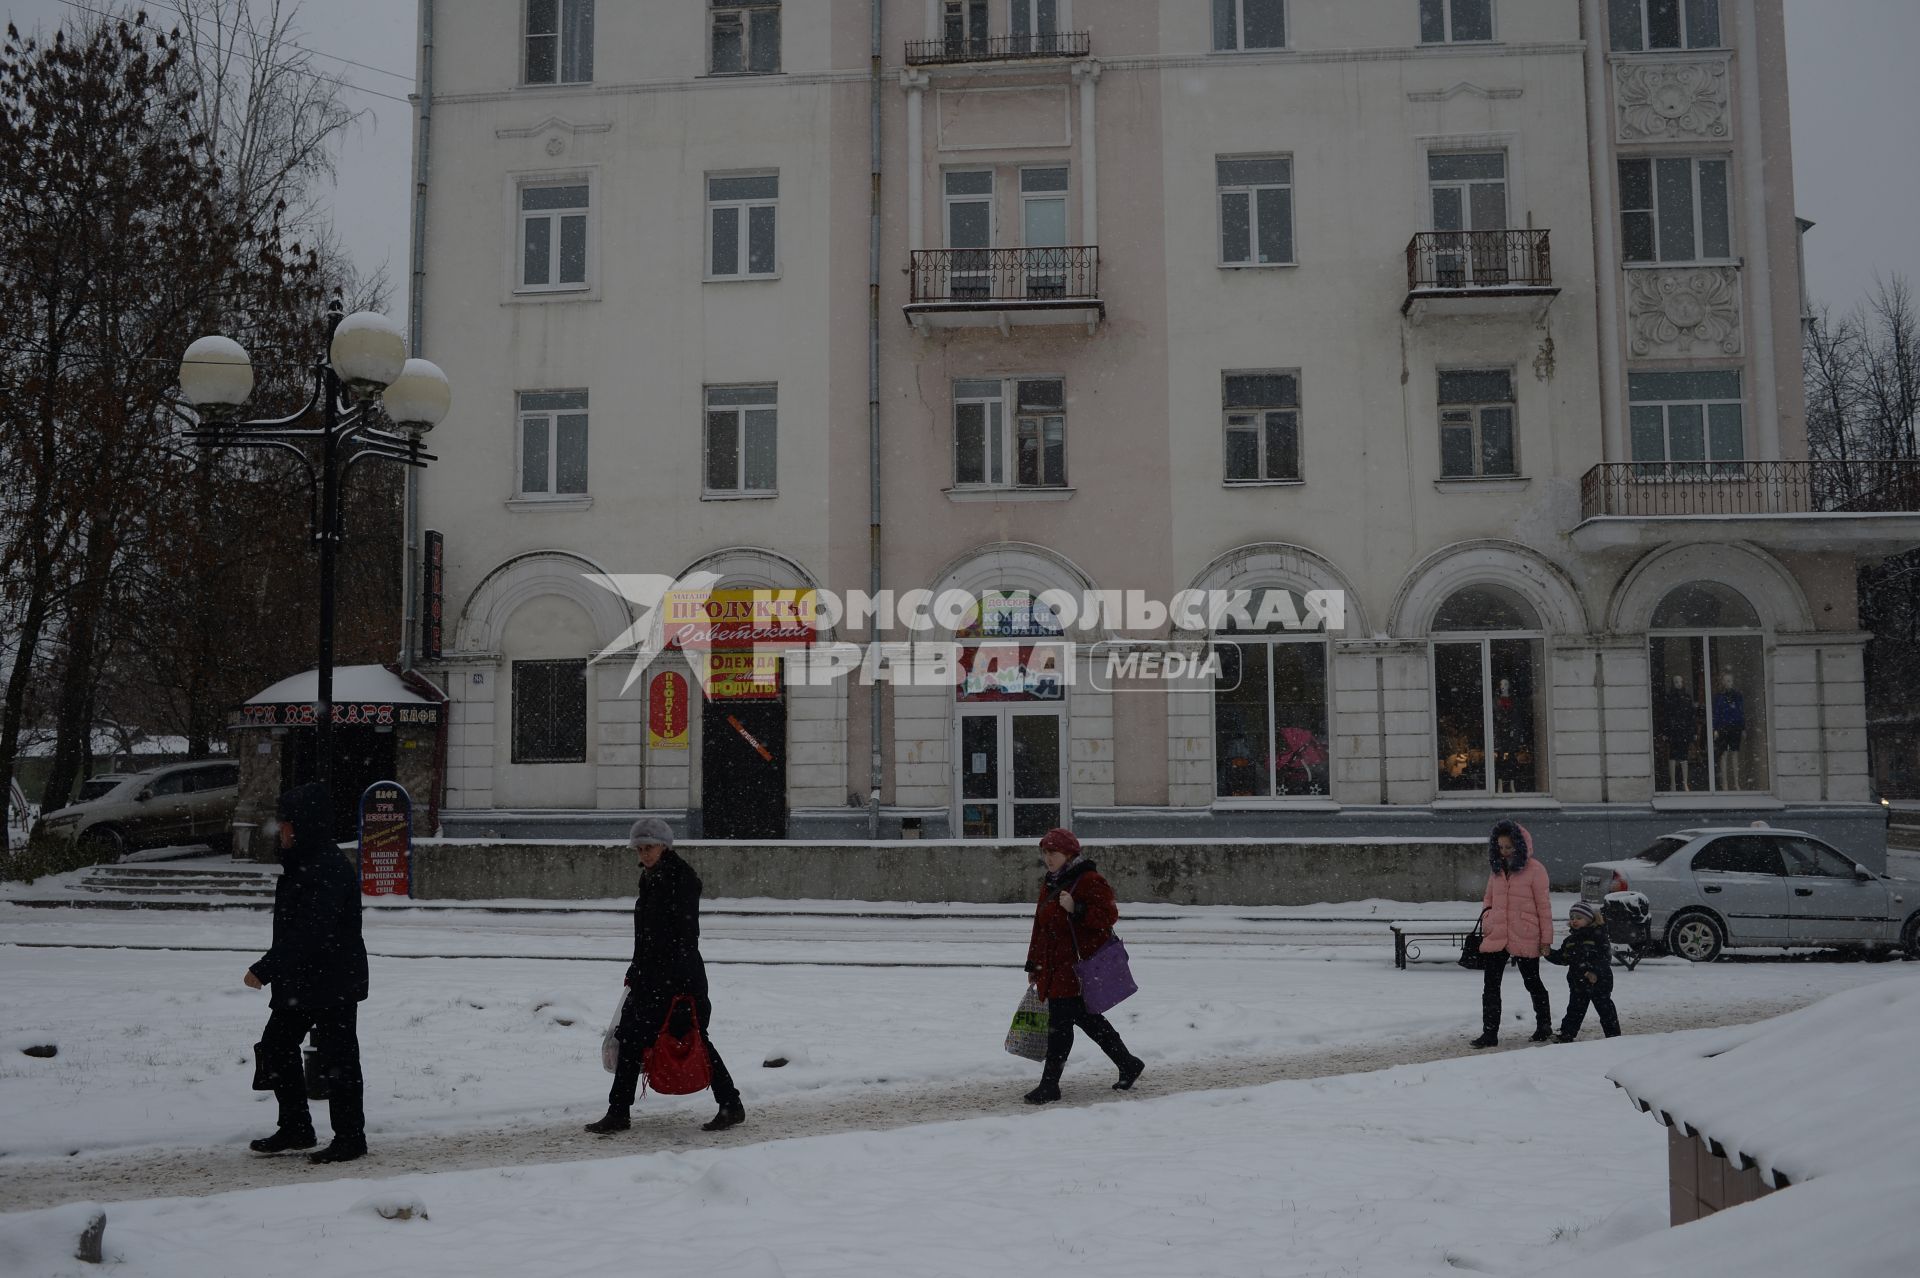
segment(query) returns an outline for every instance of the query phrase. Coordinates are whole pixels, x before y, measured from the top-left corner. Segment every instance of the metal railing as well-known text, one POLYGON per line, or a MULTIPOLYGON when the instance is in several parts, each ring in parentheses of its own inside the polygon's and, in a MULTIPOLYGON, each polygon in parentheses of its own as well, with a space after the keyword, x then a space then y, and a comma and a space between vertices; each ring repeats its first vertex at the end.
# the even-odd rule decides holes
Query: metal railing
POLYGON ((1581 478, 1582 519, 1600 516, 1686 516, 1920 512, 1920 462, 1909 460, 1857 461, 1786 460, 1721 462, 1687 461, 1611 463, 1594 466, 1581 478))
POLYGON ((911 303, 979 303, 1012 305, 1098 299, 1098 250, 1096 246, 916 250, 910 254, 911 303))
POLYGON ((1436 231, 1415 233, 1407 247, 1408 290, 1462 290, 1488 288, 1546 288, 1552 285, 1549 231, 1519 229, 1490 231, 1436 231))
POLYGON ((1083 32, 937 38, 906 42, 905 62, 911 66, 993 61, 1089 56, 1090 51, 1090 32, 1083 32))

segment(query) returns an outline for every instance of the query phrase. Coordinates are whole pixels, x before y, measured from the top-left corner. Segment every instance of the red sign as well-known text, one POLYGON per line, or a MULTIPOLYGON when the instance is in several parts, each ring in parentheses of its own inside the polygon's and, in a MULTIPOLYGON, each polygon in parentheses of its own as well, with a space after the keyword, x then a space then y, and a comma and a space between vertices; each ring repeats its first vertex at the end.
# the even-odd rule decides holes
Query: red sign
POLYGON ((780 693, 781 652, 777 650, 717 650, 700 654, 696 659, 704 663, 704 690, 709 701, 778 699, 780 693))
POLYGON ((411 895, 411 801, 407 791, 395 781, 374 782, 363 793, 360 804, 359 850, 363 896, 411 895))
POLYGON ((819 621, 816 593, 802 590, 733 589, 727 590, 669 590, 663 605, 667 647, 671 649, 736 649, 770 645, 791 647, 811 645, 816 639, 819 621))
POLYGON ((657 748, 685 748, 687 744, 689 692, 686 677, 676 672, 666 671, 655 674, 650 682, 648 719, 650 744, 657 748))

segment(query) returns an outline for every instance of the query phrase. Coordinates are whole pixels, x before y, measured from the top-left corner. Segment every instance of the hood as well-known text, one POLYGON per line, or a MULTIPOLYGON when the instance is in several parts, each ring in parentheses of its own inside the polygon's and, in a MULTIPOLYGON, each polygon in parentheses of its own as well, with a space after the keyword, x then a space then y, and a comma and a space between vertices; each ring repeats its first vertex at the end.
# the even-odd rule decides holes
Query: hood
POLYGON ((1095 863, 1083 855, 1075 857, 1064 865, 1057 874, 1050 873, 1045 876, 1048 885, 1062 891, 1070 891, 1070 885, 1082 875, 1095 869, 1095 863))
POLYGON ((1523 869, 1532 858, 1533 848, 1530 834, 1525 827, 1512 820, 1501 820, 1493 828, 1489 835, 1488 852, 1490 866, 1493 872, 1517 872, 1523 869), (1503 834, 1514 841, 1516 853, 1511 867, 1503 863, 1498 847, 1498 840, 1503 834))
POLYGON ((334 851, 331 835, 333 807, 330 789, 324 784, 316 782, 299 786, 282 793, 276 805, 276 814, 281 821, 291 821, 295 830, 295 842, 291 848, 280 850, 281 863, 289 868, 294 868, 313 854, 334 851))

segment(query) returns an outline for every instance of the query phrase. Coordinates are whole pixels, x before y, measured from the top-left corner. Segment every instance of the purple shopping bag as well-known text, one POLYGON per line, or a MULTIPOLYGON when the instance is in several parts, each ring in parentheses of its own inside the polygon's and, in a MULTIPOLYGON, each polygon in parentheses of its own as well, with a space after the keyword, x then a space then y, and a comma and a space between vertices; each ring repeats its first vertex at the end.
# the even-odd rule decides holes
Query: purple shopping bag
POLYGON ((1102 1015, 1138 990, 1131 973, 1127 951, 1121 938, 1114 936, 1092 955, 1076 962, 1074 970, 1080 982, 1082 999, 1088 1012, 1102 1015))

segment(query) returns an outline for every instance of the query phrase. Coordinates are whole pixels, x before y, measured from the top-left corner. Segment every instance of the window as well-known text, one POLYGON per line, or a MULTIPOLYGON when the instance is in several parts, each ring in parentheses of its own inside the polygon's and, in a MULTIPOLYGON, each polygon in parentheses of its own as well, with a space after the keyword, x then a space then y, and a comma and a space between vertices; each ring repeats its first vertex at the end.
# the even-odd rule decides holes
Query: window
POLYGON ((951 253, 949 284, 953 300, 985 300, 993 295, 993 276, 990 250, 994 236, 993 200, 994 175, 991 170, 946 171, 943 183, 947 248, 958 251, 951 253))
POLYGON ((1021 169, 1020 177, 1023 247, 1033 251, 1024 255, 1025 291, 1028 298, 1058 298, 1066 295, 1068 256, 1062 250, 1067 244, 1067 208, 1068 170, 1064 167, 1021 169))
POLYGON ((588 211, 589 189, 585 182, 560 185, 525 186, 520 189, 521 267, 518 287, 523 291, 560 291, 586 288, 588 268, 588 211))
POLYGON ((1294 260, 1291 158, 1284 156, 1217 158, 1216 167, 1221 233, 1221 264, 1226 265, 1253 265, 1292 264, 1294 260))
POLYGON ((593 80, 594 0, 526 0, 525 56, 523 78, 525 84, 584 83, 593 80))
POLYGON ((710 0, 710 73, 715 74, 758 74, 777 73, 780 69, 780 0, 710 0))
POLYGON ((1690 867, 1694 872, 1750 874, 1784 876, 1785 870, 1779 850, 1772 839, 1756 836, 1731 836, 1717 839, 1695 854, 1690 867))
POLYGON ((1646 50, 1719 47, 1721 42, 1718 0, 1609 0, 1610 47, 1616 52, 1634 52, 1646 50))
POLYGON ((1764 643, 1758 617, 1749 601, 1732 588, 1718 582, 1696 581, 1674 588, 1655 609, 1649 623, 1650 693, 1654 732, 1653 753, 1656 790, 1668 792, 1765 791, 1768 787, 1770 749, 1764 643))
POLYGON ((1439 791, 1451 793, 1542 793, 1548 788, 1544 745, 1547 738, 1544 644, 1537 612, 1516 592, 1504 586, 1487 584, 1462 588, 1447 599, 1434 618, 1433 670, 1439 791))
POLYGON ((1225 482, 1300 481, 1299 396, 1298 373, 1252 372, 1224 374, 1225 482))
POLYGON ((584 762, 586 757, 586 662, 582 660, 513 661, 511 665, 513 734, 512 763, 520 764, 584 762))
POLYGON ((947 56, 953 58, 969 55, 984 56, 988 48, 988 0, 945 0, 942 12, 942 36, 947 56))
POLYGON ((192 770, 182 770, 161 776, 152 782, 147 788, 154 798, 174 796, 189 793, 191 788, 189 783, 192 776, 192 770))
POLYGON ((1285 47, 1285 0, 1213 0, 1213 46, 1216 51, 1279 49, 1285 47))
POLYGON ((708 387, 706 391, 705 485, 707 492, 749 495, 773 495, 777 486, 777 397, 775 385, 708 387))
POLYGON ((1623 257, 1626 263, 1724 261, 1732 258, 1727 160, 1718 158, 1623 158, 1619 162, 1623 257))
POLYGON ((1010 23, 1013 48, 1014 53, 1058 51, 1059 20, 1057 0, 1010 0, 1010 23))
POLYGON ((768 277, 777 272, 776 232, 778 185, 778 174, 735 176, 708 176, 707 181, 710 238, 708 264, 710 276, 717 278, 768 277))
POLYGON ((188 787, 189 792, 209 792, 238 785, 238 765, 216 765, 193 770, 188 787))
POLYGON ((1744 445, 1740 371, 1717 371, 1629 374, 1631 451, 1639 478, 1695 477, 1710 474, 1741 474, 1744 445))
POLYGON ((586 495, 587 489, 588 396, 585 391, 561 392, 524 392, 519 395, 520 462, 518 496, 539 498, 586 495))
POLYGON ((1027 379, 962 379, 954 383, 955 487, 1064 487, 1066 483, 1064 444, 1064 386, 1059 378, 1027 379), (1005 405, 1011 397, 1014 409, 1010 425, 1005 405), (1014 458, 1012 483, 1008 479, 1008 455, 1014 458))
POLYGON ((1516 475, 1515 420, 1511 371, 1499 370, 1442 371, 1439 375, 1441 474, 1448 479, 1516 475))
POLYGON ((1471 42, 1493 40, 1493 0, 1419 0, 1421 43, 1471 42))
POLYGON ((1853 861, 1825 845, 1803 838, 1781 838, 1776 841, 1784 853, 1788 873, 1793 876, 1823 877, 1853 879, 1859 869, 1853 861))
POLYGON ((1235 616, 1224 625, 1213 647, 1221 662, 1214 687, 1216 790, 1219 797, 1291 797, 1329 794, 1330 753, 1327 732, 1327 643, 1322 620, 1317 632, 1289 629, 1287 620, 1312 616, 1299 595, 1280 588, 1252 591, 1243 618, 1235 616))

